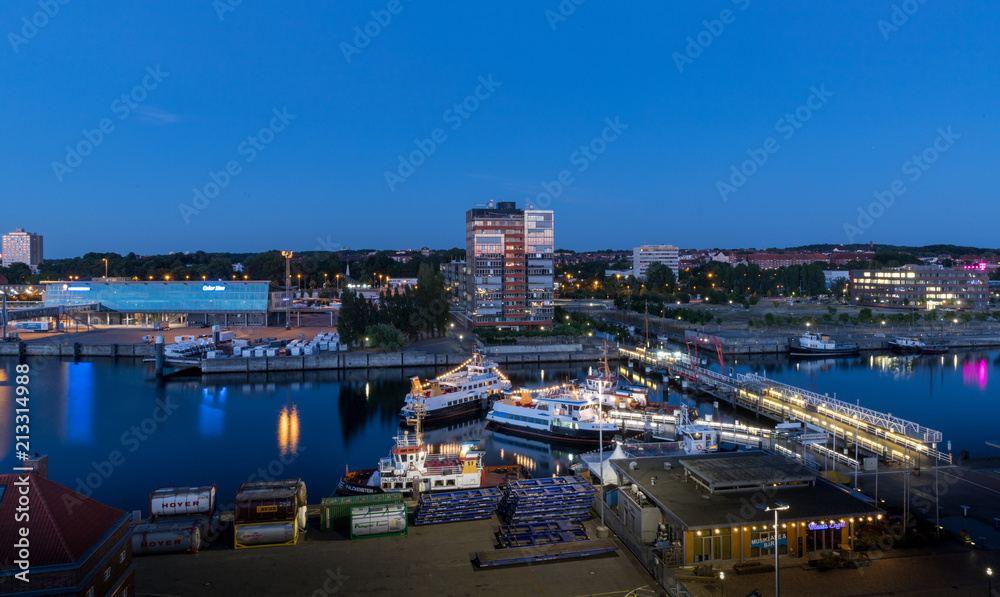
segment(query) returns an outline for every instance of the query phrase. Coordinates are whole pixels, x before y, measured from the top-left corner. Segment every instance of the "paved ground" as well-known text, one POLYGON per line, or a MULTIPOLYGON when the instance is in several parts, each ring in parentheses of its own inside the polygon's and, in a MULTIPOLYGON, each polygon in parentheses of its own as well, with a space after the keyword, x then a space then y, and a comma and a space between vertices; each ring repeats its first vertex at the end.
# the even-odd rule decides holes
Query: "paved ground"
MULTIPOLYGON (((239 550, 211 548, 196 555, 183 554, 136 557, 136 594, 140 597, 243 595, 319 596, 364 594, 397 595, 496 595, 507 597, 526 595, 565 596, 624 595, 636 588, 652 586, 653 580, 624 547, 613 555, 577 560, 495 569, 477 569, 471 562, 471 553, 491 548, 497 519, 412 528, 406 536, 349 541, 337 533, 324 533, 312 528, 296 546, 239 550)), ((589 534, 594 537, 593 522, 589 534)))
MULTIPOLYGON (((872 566, 858 569, 844 569, 821 572, 809 567, 805 560, 791 559, 782 563, 780 572, 781 594, 787 596, 832 597, 858 597, 895 596, 948 597, 989 595, 986 568, 1000 563, 1000 553, 980 550, 972 550, 953 544, 942 550, 895 550, 884 555, 874 554, 872 566)), ((759 573, 743 576, 732 573, 731 566, 726 566, 725 587, 718 579, 708 582, 689 582, 685 585, 697 597, 745 596, 756 588, 763 597, 775 595, 774 573, 759 573)), ((1000 597, 1000 581, 992 594, 1000 597)))

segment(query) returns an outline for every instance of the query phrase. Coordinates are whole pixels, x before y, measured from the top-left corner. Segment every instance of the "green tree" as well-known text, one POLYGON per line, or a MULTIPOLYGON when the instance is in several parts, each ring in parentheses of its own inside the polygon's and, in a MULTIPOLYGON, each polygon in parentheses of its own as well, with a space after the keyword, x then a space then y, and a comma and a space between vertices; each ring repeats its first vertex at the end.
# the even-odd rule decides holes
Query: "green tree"
POLYGON ((672 269, 665 265, 659 262, 652 262, 647 269, 645 281, 646 286, 650 288, 662 288, 671 286, 676 283, 676 278, 672 269))
POLYGON ((393 325, 386 323, 380 323, 366 327, 364 334, 367 339, 368 338, 370 346, 389 351, 398 351, 405 343, 406 339, 403 333, 393 325))

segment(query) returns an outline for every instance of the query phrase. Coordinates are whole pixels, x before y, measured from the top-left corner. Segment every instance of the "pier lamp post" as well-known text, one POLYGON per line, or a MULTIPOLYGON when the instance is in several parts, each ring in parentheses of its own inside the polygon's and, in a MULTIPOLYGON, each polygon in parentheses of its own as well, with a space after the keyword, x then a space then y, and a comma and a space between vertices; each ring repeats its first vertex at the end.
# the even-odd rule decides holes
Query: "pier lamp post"
POLYGON ((775 596, 780 597, 779 553, 778 546, 779 540, 778 511, 789 510, 790 506, 786 503, 777 501, 773 507, 761 504, 755 506, 765 512, 774 511, 774 539, 775 561, 775 596))
POLYGON ((987 567, 986 571, 988 579, 988 595, 992 597, 993 593, 992 592, 992 576, 993 572, 991 567, 987 567))
POLYGON ((720 597, 724 597, 724 585, 725 575, 724 571, 720 570, 719 574, 720 584, 720 597))

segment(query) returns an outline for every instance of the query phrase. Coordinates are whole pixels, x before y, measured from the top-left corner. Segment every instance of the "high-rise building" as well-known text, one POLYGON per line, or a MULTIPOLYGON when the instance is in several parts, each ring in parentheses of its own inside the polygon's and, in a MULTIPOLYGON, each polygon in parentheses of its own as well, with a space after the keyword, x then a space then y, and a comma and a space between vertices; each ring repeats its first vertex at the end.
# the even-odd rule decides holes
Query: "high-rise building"
POLYGON ((679 279, 679 251, 677 247, 666 245, 650 245, 644 244, 633 249, 633 274, 638 278, 644 279, 649 265, 655 262, 659 262, 668 267, 674 272, 675 279, 679 279))
POLYGON ((485 207, 474 208, 466 212, 466 304, 470 318, 476 325, 509 328, 534 328, 551 326, 553 317, 553 264, 554 242, 553 233, 554 219, 552 210, 538 210, 529 205, 524 210, 516 208, 515 202, 499 202, 495 205, 491 200, 485 207))
POLYGON ((17 228, 14 232, 3 235, 2 240, 2 267, 8 267, 15 263, 23 263, 28 265, 34 272, 43 261, 43 237, 38 234, 27 232, 22 228, 17 228))

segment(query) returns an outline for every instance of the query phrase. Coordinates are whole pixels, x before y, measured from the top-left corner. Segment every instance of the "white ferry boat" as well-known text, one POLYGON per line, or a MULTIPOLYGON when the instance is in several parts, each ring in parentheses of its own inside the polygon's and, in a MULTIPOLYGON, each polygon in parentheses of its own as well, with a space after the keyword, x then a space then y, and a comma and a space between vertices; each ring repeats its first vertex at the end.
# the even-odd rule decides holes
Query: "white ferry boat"
POLYGON ((415 432, 404 431, 394 438, 395 444, 388 457, 381 458, 377 468, 345 472, 338 485, 337 492, 342 495, 356 495, 390 493, 401 493, 411 495, 415 492, 455 491, 500 486, 510 478, 521 478, 524 474, 523 469, 517 465, 485 467, 483 462, 485 451, 475 449, 478 441, 463 441, 456 452, 455 444, 443 445, 441 449, 435 449, 424 441, 421 422, 423 413, 418 406, 415 422, 415 432))
POLYGON ((421 382, 417 376, 411 378, 411 392, 406 396, 404 405, 400 412, 400 419, 407 420, 414 418, 417 404, 421 404, 425 413, 425 421, 431 423, 445 419, 475 414, 488 405, 490 396, 511 388, 511 382, 499 371, 497 363, 484 358, 479 352, 475 352, 471 358, 455 369, 427 382, 421 382))
POLYGON ((606 443, 610 443, 618 430, 617 425, 608 418, 595 403, 585 398, 586 394, 560 386, 535 397, 527 390, 511 393, 501 401, 496 402, 486 417, 489 425, 526 435, 573 443, 599 443, 601 435, 606 443))
POLYGON ((790 356, 794 357, 835 356, 851 356, 859 354, 861 349, 856 345, 839 345, 828 335, 812 332, 807 332, 796 340, 789 342, 790 356))

